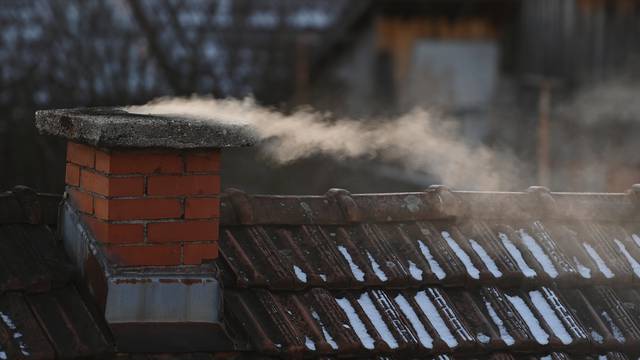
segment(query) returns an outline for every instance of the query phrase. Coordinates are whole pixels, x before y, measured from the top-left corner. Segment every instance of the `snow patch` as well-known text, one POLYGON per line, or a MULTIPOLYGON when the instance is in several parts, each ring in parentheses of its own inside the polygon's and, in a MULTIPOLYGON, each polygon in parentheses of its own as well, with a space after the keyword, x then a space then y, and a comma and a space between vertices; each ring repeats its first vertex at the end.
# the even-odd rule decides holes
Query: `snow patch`
POLYGON ((485 301, 485 305, 491 318, 494 323, 498 328, 500 335, 501 339, 505 342, 506 345, 510 346, 514 344, 515 340, 508 332, 503 322, 497 314, 495 310, 492 306, 490 302, 485 301))
POLYGON ((620 343, 624 343, 626 340, 621 330, 606 311, 602 311, 602 315, 604 319, 605 319, 609 326, 612 334, 616 340, 620 343))
POLYGON ((419 247, 423 255, 427 261, 432 271, 436 276, 440 280, 445 279, 446 274, 442 268, 432 255, 428 247, 421 241, 423 240, 418 240, 419 247))
POLYGON ((325 283, 327 280, 327 276, 324 274, 319 274, 319 276, 325 283))
POLYGON ((320 318, 319 314, 314 310, 312 310, 311 313, 312 316, 319 324, 323 333, 325 340, 332 348, 332 349, 336 350, 338 349, 338 345, 333 338, 326 328, 326 327, 320 318))
POLYGON ((409 265, 409 270, 412 277, 417 280, 420 281, 423 279, 422 275, 424 271, 419 268, 418 268, 416 264, 410 260, 408 261, 409 265))
POLYGON ((365 348, 370 350, 374 348, 374 341, 371 337, 367 331, 365 326, 358 316, 351 304, 349 300, 345 298, 336 299, 337 304, 342 308, 348 319, 351 327, 355 332, 362 344, 365 348))
POLYGON ((463 250, 451 236, 448 231, 442 231, 441 234, 449 246, 464 265, 468 273, 471 277, 475 279, 479 279, 480 272, 474 265, 471 260, 467 253, 463 250))
POLYGON ((16 330, 16 326, 10 317, 2 312, 0 312, 0 319, 12 330, 16 330))
POLYGON ((418 291, 414 297, 424 315, 425 314, 429 321, 440 337, 450 348, 456 347, 458 343, 433 304, 424 291, 418 291))
POLYGON ((583 246, 588 254, 596 264, 599 270, 605 277, 609 279, 614 277, 615 275, 606 264, 596 251, 589 243, 583 242, 583 246))
POLYGON ((593 340, 600 344, 602 344, 604 340, 603 336, 595 330, 592 330, 591 332, 591 336, 593 340))
POLYGON ((358 300, 358 302, 366 315, 372 323, 377 331, 385 342, 389 345, 390 348, 394 349, 398 347, 398 344, 396 340, 393 336, 371 299, 367 293, 363 293, 358 300))
POLYGON ((483 262, 485 265, 495 278, 500 278, 503 274, 499 269, 497 265, 481 245, 473 239, 469 239, 470 244, 473 249, 483 262))
MULTIPOLYGON (((6 314, 0 311, 0 318, 6 325, 10 330, 14 331, 13 336, 14 339, 18 339, 18 344, 22 354, 29 357, 30 353, 27 350, 26 344, 19 338, 22 338, 22 333, 16 331, 17 327, 11 318, 6 314)), ((0 348, 0 355, 3 353, 0 348)), ((2 359, 1 355, 0 359, 2 359)))
POLYGON ((365 275, 358 266, 359 265, 355 264, 351 256, 347 250, 344 246, 338 246, 338 249, 348 263, 351 269, 352 273, 356 279, 357 280, 361 282, 364 281, 364 277, 365 275))
POLYGON ((622 242, 617 239, 614 239, 614 241, 623 255, 624 255, 627 260, 629 264, 632 268, 634 272, 637 277, 640 277, 640 263, 638 263, 636 259, 627 251, 626 247, 622 242))
POLYGON ((316 350, 316 346, 314 341, 310 338, 307 336, 305 336, 305 345, 309 350, 314 351, 316 350))
POLYGON ((578 271, 583 278, 590 279, 591 277, 591 270, 587 267, 582 264, 577 257, 574 256, 574 261, 576 265, 578 271))
POLYGON ((477 340, 484 344, 488 343, 490 341, 490 337, 482 333, 478 333, 476 336, 477 340))
POLYGON ((632 238, 637 246, 640 247, 640 237, 638 235, 634 234, 631 234, 632 238))
POLYGON ((443 293, 437 288, 429 288, 426 290, 433 302, 439 306, 439 311, 444 315, 445 319, 458 336, 467 341, 473 341, 475 340, 467 330, 460 320, 456 315, 453 309, 449 306, 447 302, 444 298, 443 293))
POLYGON ((553 332, 559 339, 565 345, 572 343, 572 338, 554 311, 549 305, 540 291, 536 290, 529 292, 529 296, 533 304, 538 311, 542 316, 553 332))
POLYGON ((409 321, 416 332, 421 344, 426 348, 431 349, 433 346, 433 340, 422 323, 413 309, 403 295, 400 294, 393 299, 398 305, 400 309, 409 321))
POLYGON ((545 271, 551 278, 555 278, 559 275, 556 269, 551 260, 541 247, 532 236, 527 233, 524 229, 520 229, 519 233, 526 247, 531 251, 535 258, 545 271))
POLYGON ((518 296, 512 296, 506 295, 506 297, 510 302, 514 306, 529 328, 534 337, 539 344, 544 345, 549 344, 549 335, 543 330, 534 314, 531 311, 523 299, 518 296))
POLYGON ((384 282, 388 280, 387 276, 386 275, 377 262, 373 257, 370 252, 366 251, 367 255, 375 274, 380 280, 384 282))
POLYGON ((301 268, 296 265, 293 265, 293 269, 296 276, 301 282, 306 283, 307 281, 307 275, 301 268))
POLYGON ((531 268, 528 265, 525 261, 521 253, 517 247, 511 242, 507 235, 503 233, 499 233, 498 235, 502 242, 502 243, 511 256, 513 257, 521 271, 527 278, 533 278, 537 275, 535 271, 531 268))
POLYGON ((324 335, 325 339, 329 345, 330 345, 333 350, 338 350, 338 345, 327 330, 326 327, 322 327, 323 337, 324 335))

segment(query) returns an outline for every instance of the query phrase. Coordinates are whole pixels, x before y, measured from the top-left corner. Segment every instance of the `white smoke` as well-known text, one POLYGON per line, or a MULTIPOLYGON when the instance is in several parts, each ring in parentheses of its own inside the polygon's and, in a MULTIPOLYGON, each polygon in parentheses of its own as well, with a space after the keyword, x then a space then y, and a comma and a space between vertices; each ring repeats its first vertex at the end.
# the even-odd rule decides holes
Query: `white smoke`
POLYGON ((595 85, 586 88, 578 92, 572 97, 571 101, 561 104, 558 108, 560 114, 568 118, 575 119, 585 125, 596 125, 612 121, 623 122, 636 122, 640 120, 640 85, 637 81, 616 77, 595 85))
POLYGON ((397 118, 384 121, 370 121, 350 119, 334 119, 328 114, 317 112, 307 109, 288 114, 257 105, 252 99, 238 100, 219 100, 208 97, 194 97, 188 98, 160 98, 141 106, 131 106, 124 109, 130 112, 139 114, 172 115, 201 119, 217 122, 250 125, 266 143, 266 153, 278 163, 287 163, 319 154, 331 156, 338 159, 373 158, 400 163, 408 170, 414 172, 435 175, 446 185, 458 188, 493 189, 512 188, 519 171, 513 158, 504 154, 495 152, 484 146, 469 146, 459 135, 456 122, 428 111, 417 109, 397 118))

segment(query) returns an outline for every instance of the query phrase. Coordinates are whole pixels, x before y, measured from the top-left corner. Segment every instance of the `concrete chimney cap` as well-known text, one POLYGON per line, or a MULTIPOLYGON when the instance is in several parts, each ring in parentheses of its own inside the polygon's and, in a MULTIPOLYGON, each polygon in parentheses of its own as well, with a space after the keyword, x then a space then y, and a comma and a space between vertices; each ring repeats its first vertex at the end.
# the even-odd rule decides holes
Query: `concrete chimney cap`
POLYGON ((118 108, 78 108, 76 109, 58 109, 37 111, 35 117, 35 123, 40 133, 64 137, 73 141, 98 147, 113 148, 150 148, 183 149, 214 148, 241 147, 254 145, 257 141, 256 135, 249 126, 201 120, 174 116, 168 116, 133 114, 118 108))

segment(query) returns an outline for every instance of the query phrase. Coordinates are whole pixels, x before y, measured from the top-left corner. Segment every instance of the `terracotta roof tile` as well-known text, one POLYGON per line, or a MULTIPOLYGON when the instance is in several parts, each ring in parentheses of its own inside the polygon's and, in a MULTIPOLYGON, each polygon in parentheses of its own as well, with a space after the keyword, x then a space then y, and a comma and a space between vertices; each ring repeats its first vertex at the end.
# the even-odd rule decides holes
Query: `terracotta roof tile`
POLYGON ((251 196, 237 191, 223 198, 221 253, 226 312, 241 324, 240 330, 256 351, 265 355, 326 356, 448 358, 545 358, 626 358, 640 347, 640 242, 634 194, 554 194, 537 188, 523 193, 452 192, 438 186, 421 193, 354 195, 335 189, 322 196, 304 197, 284 196, 251 196))

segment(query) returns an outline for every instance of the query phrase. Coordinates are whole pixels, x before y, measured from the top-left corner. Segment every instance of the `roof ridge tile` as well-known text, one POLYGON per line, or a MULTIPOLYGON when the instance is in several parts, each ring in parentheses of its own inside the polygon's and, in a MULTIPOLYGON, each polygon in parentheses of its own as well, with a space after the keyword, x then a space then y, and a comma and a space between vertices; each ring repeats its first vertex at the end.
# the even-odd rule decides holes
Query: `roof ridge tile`
POLYGON ((640 221, 640 183, 625 193, 581 193, 551 192, 547 187, 533 186, 522 192, 464 191, 455 191, 443 185, 433 185, 421 192, 375 193, 355 194, 343 189, 330 189, 323 195, 271 195, 249 194, 237 189, 227 189, 221 199, 222 216, 220 221, 223 225, 280 224, 298 225, 303 224, 328 224, 341 225, 368 222, 392 222, 475 218, 487 220, 493 219, 534 220, 538 219, 600 221, 640 221))

